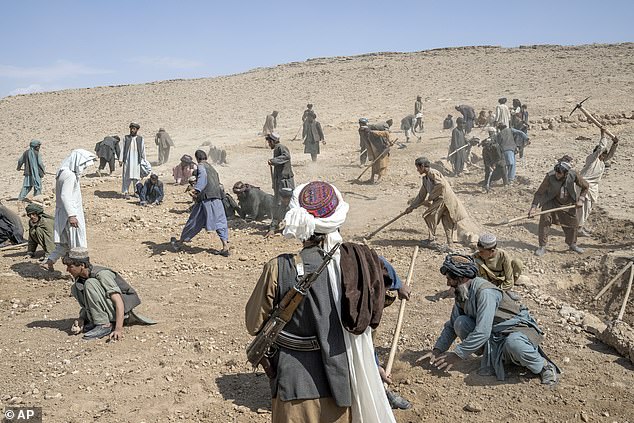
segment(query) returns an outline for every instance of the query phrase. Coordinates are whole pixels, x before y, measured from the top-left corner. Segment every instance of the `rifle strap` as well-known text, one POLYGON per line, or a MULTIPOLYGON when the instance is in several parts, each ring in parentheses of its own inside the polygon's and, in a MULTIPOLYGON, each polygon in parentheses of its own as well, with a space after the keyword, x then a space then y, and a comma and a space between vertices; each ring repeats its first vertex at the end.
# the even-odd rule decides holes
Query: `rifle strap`
POLYGON ((298 279, 304 276, 304 267, 302 258, 300 254, 295 254, 294 256, 295 266, 297 273, 297 277, 298 279))

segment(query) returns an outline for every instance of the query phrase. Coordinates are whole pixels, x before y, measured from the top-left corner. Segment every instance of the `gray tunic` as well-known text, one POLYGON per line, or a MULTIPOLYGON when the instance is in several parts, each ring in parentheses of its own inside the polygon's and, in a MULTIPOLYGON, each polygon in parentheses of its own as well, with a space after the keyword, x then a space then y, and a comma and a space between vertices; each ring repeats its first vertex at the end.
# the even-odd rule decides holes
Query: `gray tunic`
MULTIPOLYGON (((323 271, 317 279, 285 328, 285 332, 304 337, 315 336, 320 343, 320 351, 296 351, 281 347, 273 359, 277 369, 277 377, 271 381, 272 397, 280 396, 283 401, 333 397, 339 407, 350 407, 352 402, 347 355, 343 335, 343 331, 333 299, 327 271, 323 271)), ((280 301, 286 292, 295 285, 297 273, 292 255, 280 255, 278 259, 278 289, 276 295, 276 303, 280 301)), ((306 273, 316 270, 322 260, 319 247, 305 248, 300 252, 306 273)))
POLYGON ((273 164, 272 187, 275 197, 278 198, 281 188, 295 188, 294 179, 294 175, 292 170, 290 150, 282 144, 277 144, 273 151, 273 157, 271 161, 273 164))
POLYGON ((320 154, 320 142, 324 140, 324 136, 321 125, 318 121, 311 121, 313 122, 306 121, 303 128, 304 149, 304 153, 311 154, 320 154))

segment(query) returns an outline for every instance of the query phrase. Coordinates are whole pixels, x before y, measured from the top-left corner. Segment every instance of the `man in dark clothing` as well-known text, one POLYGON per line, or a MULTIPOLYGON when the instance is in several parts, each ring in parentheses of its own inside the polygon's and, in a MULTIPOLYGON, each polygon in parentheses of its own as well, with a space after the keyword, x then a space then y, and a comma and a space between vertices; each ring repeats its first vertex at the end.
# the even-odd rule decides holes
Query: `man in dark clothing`
POLYGON ((29 149, 25 151, 18 160, 17 169, 19 172, 24 165, 24 177, 22 189, 18 196, 18 200, 22 200, 27 196, 32 188, 34 191, 34 196, 39 196, 42 192, 42 178, 45 174, 45 168, 40 153, 41 145, 41 141, 35 139, 30 141, 29 149))
POLYGON ((284 226, 283 223, 284 218, 287 212, 290 208, 290 203, 293 193, 293 189, 289 188, 282 188, 279 194, 280 198, 280 205, 281 206, 274 208, 272 217, 268 232, 265 234, 265 238, 268 238, 274 235, 276 231, 282 230, 284 226))
POLYGON ((242 219, 251 220, 261 221, 268 217, 271 217, 275 208, 274 196, 263 191, 258 187, 257 187, 239 181, 234 184, 232 191, 237 197, 239 205, 239 214, 242 219))
POLYGON ((310 154, 313 162, 317 162, 317 156, 320 152, 320 143, 325 145, 326 143, 321 125, 316 119, 316 113, 312 112, 305 114, 305 118, 302 135, 304 146, 304 153, 310 154))
POLYGON ((152 174, 149 179, 145 181, 145 183, 138 182, 136 185, 136 192, 140 200, 140 206, 157 205, 161 204, 164 197, 164 193, 163 182, 161 182, 156 174, 152 174))
POLYGON ((100 161, 99 166, 97 171, 97 175, 101 176, 101 171, 105 169, 106 164, 109 164, 110 173, 111 175, 115 168, 115 161, 121 161, 120 137, 116 135, 106 137, 95 145, 95 152, 100 161))
POLYGON ((393 123, 393 119, 389 119, 384 122, 385 123, 370 124, 369 123, 368 128, 373 131, 389 131, 393 123))
POLYGON ((368 127, 369 122, 367 118, 359 118, 359 126, 358 131, 359 135, 360 157, 360 165, 363 166, 366 164, 368 155, 368 137, 367 133, 368 127))
POLYGON ((207 161, 207 154, 201 150, 196 150, 195 156, 198 163, 196 183, 190 193, 195 202, 190 215, 183 229, 179 240, 172 236, 170 242, 174 250, 179 250, 182 242, 190 242, 204 227, 208 233, 215 231, 218 235, 222 243, 222 250, 211 250, 212 253, 226 257, 230 255, 228 243, 228 229, 224 206, 222 200, 224 189, 220 183, 218 173, 207 161))
POLYGON ((445 119, 444 118, 443 125, 443 129, 452 129, 454 125, 453 118, 454 117, 450 114, 449 113, 445 119))
MULTIPOLYGON (((589 189, 589 184, 572 169, 570 163, 561 160, 545 177, 535 194, 528 214, 531 218, 540 205, 543 211, 574 204, 578 208, 582 207, 589 189), (577 195, 576 187, 581 190, 577 195)), ((560 224, 565 235, 565 241, 571 251, 580 253, 584 251, 576 245, 577 240, 578 224, 575 208, 540 215, 538 230, 539 240, 539 246, 534 255, 541 256, 545 255, 548 238, 548 230, 553 223, 560 224)))
POLYGON ((476 117, 475 111, 473 107, 469 105, 464 104, 462 105, 455 106, 455 109, 461 113, 463 117, 464 123, 465 131, 468 135, 470 133, 472 128, 473 128, 476 117))
POLYGON ((215 146, 211 146, 209 150, 208 155, 211 160, 214 164, 224 165, 227 164, 226 156, 227 156, 226 150, 217 148, 215 146))
POLYGON ((414 128, 414 132, 415 134, 417 129, 420 129, 420 132, 424 131, 423 130, 423 122, 422 97, 418 95, 414 105, 414 115, 416 118, 416 124, 414 128))
POLYGON ((524 164, 524 148, 530 144, 530 139, 527 134, 527 133, 517 129, 511 128, 511 133, 512 131, 513 136, 519 156, 524 164))
POLYGON ((498 143, 502 152, 503 153, 506 165, 508 182, 511 183, 514 181, 516 172, 516 166, 515 155, 516 145, 511 128, 502 123, 498 123, 498 143))
MULTIPOLYGON (((406 139, 406 142, 410 142, 410 138, 414 133, 414 127, 416 123, 416 119, 415 116, 410 114, 403 118, 401 121, 400 129, 404 131, 406 139)), ((420 137, 419 140, 420 142, 420 137)))
POLYGON ((495 130, 489 130, 489 137, 481 142, 483 159, 485 170, 485 176, 484 185, 487 192, 489 191, 491 182, 503 179, 505 187, 508 183, 508 178, 505 163, 504 156, 497 141, 497 134, 495 130))
POLYGON ((448 155, 448 160, 452 165, 454 176, 460 176, 464 170, 465 164, 467 160, 466 149, 467 142, 466 142, 464 126, 464 121, 462 117, 458 117, 456 120, 456 128, 453 129, 448 155))
POLYGON ((0 246, 11 244, 21 244, 26 242, 23 236, 24 232, 23 226, 19 216, 8 208, 0 204, 0 246))
POLYGON ((306 107, 307 107, 305 111, 304 112, 303 111, 302 122, 305 122, 308 115, 316 112, 313 111, 313 104, 308 103, 306 107))
POLYGON ((54 218, 46 213, 41 205, 35 203, 31 203, 26 206, 26 213, 29 220, 29 233, 27 253, 29 256, 33 257, 39 244, 43 250, 44 254, 42 261, 46 261, 49 254, 55 250, 54 235, 54 218))
POLYGON ((160 165, 167 162, 169 159, 170 148, 174 146, 174 142, 164 128, 160 128, 157 133, 155 137, 155 143, 158 147, 158 165, 160 165))
POLYGON ((291 157, 289 149, 280 143, 280 139, 278 133, 272 133, 266 137, 268 145, 273 151, 273 157, 267 161, 271 168, 272 184, 272 188, 274 193, 275 207, 280 207, 281 199, 279 195, 281 189, 286 188, 295 189, 294 174, 292 170, 291 157))

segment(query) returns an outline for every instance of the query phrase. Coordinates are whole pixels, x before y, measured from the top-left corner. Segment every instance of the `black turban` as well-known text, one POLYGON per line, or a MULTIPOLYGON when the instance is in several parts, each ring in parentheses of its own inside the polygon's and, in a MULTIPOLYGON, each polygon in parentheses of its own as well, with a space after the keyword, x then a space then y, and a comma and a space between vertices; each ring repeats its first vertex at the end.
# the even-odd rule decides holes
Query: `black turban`
POLYGON ((443 275, 449 274, 450 277, 457 278, 465 277, 469 279, 475 278, 477 274, 477 267, 473 259, 469 256, 458 254, 450 254, 445 257, 443 264, 440 269, 440 273, 443 275))

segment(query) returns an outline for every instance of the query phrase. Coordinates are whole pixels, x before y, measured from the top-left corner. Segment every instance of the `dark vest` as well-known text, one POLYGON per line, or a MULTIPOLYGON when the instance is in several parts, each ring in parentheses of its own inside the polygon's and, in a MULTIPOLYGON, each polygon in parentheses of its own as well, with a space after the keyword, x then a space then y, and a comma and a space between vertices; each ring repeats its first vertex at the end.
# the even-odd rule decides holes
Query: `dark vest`
POLYGON ((220 184, 219 177, 217 173, 213 167, 209 163, 205 162, 198 163, 198 167, 204 167, 206 171, 207 179, 207 184, 200 193, 198 197, 198 202, 210 199, 221 199, 223 196, 223 190, 220 184))
POLYGON ((571 204, 577 201, 577 193, 575 187, 576 173, 574 169, 570 169, 563 180, 557 180, 554 170, 549 172, 547 175, 549 182, 547 191, 540 199, 539 204, 543 207, 549 202, 556 199, 560 194, 561 185, 564 185, 571 199, 571 204))
POLYGON ((105 270, 109 270, 115 274, 115 281, 120 290, 124 305, 124 312, 127 313, 131 311, 135 307, 139 305, 141 301, 136 291, 129 285, 127 281, 121 277, 118 273, 108 268, 96 265, 92 265, 89 278, 97 278, 98 273, 105 270))
MULTIPOLYGON (((324 397, 333 397, 339 407, 350 407, 352 402, 348 364, 342 328, 333 298, 327 270, 324 270, 317 279, 285 328, 285 332, 303 337, 316 337, 321 348, 316 351, 298 351, 280 347, 274 358, 277 369, 277 377, 271 380, 272 397, 280 396, 283 401, 299 399, 312 399, 324 397)), ((278 304, 285 293, 295 285, 297 276, 294 257, 290 255, 280 255, 278 259, 278 288, 275 300, 278 304)), ((301 254, 305 274, 314 271, 321 264, 322 256, 317 247, 302 249, 301 254)))
MULTIPOLYGON (((502 298, 496 310, 493 322, 494 328, 496 325, 516 317, 522 310, 524 306, 511 299, 506 292, 503 291, 492 283, 486 280, 476 289, 476 296, 483 289, 494 289, 502 293, 502 298)), ((513 332, 522 332, 536 347, 540 344, 544 337, 533 327, 522 325, 517 325, 502 333, 508 334, 507 335, 513 332)))

